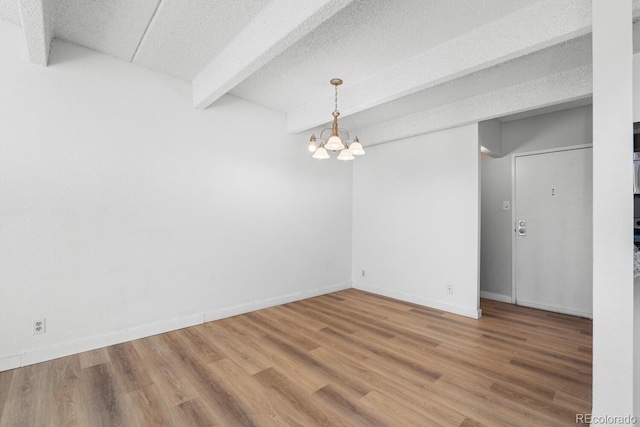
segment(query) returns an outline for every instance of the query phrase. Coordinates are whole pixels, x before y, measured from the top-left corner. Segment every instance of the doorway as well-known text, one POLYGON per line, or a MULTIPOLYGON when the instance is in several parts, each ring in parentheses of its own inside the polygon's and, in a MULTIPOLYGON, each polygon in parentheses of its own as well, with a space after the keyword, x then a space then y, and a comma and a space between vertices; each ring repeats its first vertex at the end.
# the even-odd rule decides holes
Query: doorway
POLYGON ((513 221, 515 225, 513 236, 513 302, 520 305, 562 313, 592 318, 592 147, 581 146, 551 151, 518 154, 513 156, 514 198, 513 221))

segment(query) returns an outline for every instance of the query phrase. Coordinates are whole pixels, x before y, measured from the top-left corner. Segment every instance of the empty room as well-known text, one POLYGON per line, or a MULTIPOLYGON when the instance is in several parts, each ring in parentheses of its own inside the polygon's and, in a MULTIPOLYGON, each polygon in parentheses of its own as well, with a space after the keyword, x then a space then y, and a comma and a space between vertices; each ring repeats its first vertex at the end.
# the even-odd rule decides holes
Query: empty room
POLYGON ((640 0, 0 0, 0 426, 516 426, 635 425, 640 415, 640 278, 640 188, 640 48, 640 0))

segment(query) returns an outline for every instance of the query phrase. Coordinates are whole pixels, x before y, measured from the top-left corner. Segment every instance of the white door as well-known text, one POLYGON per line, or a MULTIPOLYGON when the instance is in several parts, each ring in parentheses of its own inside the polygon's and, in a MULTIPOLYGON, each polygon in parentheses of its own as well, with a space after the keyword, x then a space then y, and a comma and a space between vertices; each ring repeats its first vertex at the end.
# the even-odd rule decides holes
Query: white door
POLYGON ((592 148, 583 148, 515 157, 515 300, 516 304, 585 317, 592 317, 592 148))

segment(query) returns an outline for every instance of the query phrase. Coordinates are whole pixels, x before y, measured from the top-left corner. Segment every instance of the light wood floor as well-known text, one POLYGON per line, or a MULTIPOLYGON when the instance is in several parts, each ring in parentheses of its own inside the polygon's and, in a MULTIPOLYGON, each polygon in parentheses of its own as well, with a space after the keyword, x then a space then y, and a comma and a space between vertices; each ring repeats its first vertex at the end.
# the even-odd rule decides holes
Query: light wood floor
POLYGON ((474 320, 358 291, 348 290, 47 362, 0 373, 0 426, 274 426, 380 426, 514 426, 575 425, 575 414, 591 412, 591 324, 588 320, 483 300, 483 319, 474 320))

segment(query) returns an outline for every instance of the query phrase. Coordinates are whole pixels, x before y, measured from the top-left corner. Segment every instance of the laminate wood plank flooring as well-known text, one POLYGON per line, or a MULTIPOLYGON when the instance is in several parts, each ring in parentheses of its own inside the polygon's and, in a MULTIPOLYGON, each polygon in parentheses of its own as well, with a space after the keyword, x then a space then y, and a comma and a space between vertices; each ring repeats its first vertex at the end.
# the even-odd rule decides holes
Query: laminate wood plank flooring
POLYGON ((250 313, 0 373, 0 427, 27 426, 481 426, 575 426, 576 415, 591 412, 592 346, 592 321, 488 300, 482 300, 483 319, 476 320, 351 289, 250 313))

